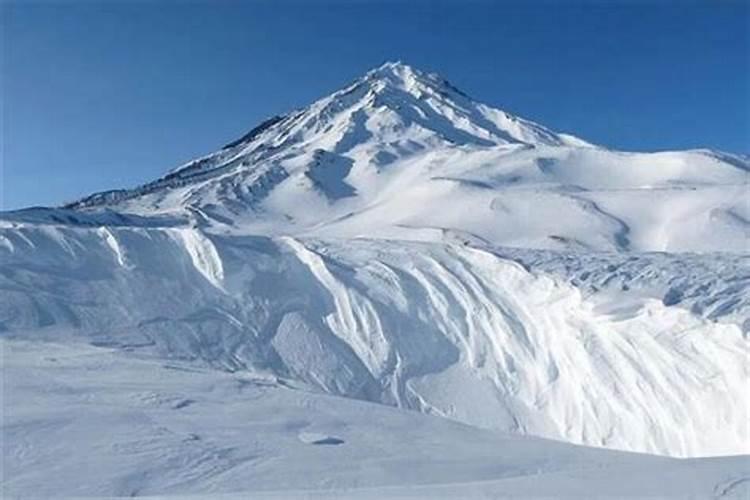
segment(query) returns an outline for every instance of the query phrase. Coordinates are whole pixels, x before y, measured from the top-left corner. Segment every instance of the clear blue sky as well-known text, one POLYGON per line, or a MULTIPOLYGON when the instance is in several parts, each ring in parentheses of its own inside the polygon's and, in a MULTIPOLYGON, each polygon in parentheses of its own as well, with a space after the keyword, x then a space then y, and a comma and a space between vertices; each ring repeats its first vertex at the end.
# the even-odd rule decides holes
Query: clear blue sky
POLYGON ((748 154, 750 110, 748 3, 717 0, 702 2, 495 2, 264 1, 195 3, 150 0, 90 3, 59 0, 47 4, 2 2, 2 102, 3 108, 2 207, 7 209, 36 204, 57 204, 97 190, 129 186, 155 178, 181 162, 213 150, 244 133, 263 118, 310 103, 386 60, 401 60, 422 69, 437 71, 475 98, 546 125, 619 150, 653 150, 706 147, 748 154))

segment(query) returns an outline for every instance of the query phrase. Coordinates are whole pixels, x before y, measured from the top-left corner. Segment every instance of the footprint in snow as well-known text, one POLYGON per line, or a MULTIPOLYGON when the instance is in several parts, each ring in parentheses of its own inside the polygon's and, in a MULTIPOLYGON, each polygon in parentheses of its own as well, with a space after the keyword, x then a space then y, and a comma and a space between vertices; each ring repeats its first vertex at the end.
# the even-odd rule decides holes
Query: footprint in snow
POLYGON ((339 445, 344 443, 345 441, 342 439, 324 434, 307 432, 303 432, 299 434, 298 433, 298 437, 303 443, 315 445, 339 445))
POLYGON ((187 407, 195 403, 195 401, 190 399, 181 399, 177 401, 172 405, 172 409, 182 409, 187 407))

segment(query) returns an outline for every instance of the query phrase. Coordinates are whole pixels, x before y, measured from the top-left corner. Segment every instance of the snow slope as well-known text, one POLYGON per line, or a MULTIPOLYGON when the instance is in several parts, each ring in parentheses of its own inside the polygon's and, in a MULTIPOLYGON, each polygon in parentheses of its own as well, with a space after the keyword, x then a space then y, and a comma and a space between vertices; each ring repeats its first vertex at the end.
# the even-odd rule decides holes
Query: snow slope
MULTIPOLYGON (((0 231, 0 289, 5 299, 0 307, 0 325, 6 337, 57 340, 62 335, 163 358, 193 360, 225 370, 260 369, 299 381, 329 393, 380 402, 444 416, 481 427, 554 438, 584 444, 680 456, 744 453, 750 451, 747 398, 747 339, 736 321, 717 322, 691 313, 687 308, 641 294, 626 297, 604 294, 587 297, 565 281, 530 273, 513 261, 464 245, 372 240, 328 240, 211 235, 195 228, 90 228, 32 225, 0 231)), ((721 269, 728 274, 746 272, 747 259, 735 261, 704 260, 708 277, 721 269)), ((749 290, 744 286, 725 298, 728 303, 746 304, 749 290)))
POLYGON ((95 194, 61 208, 34 208, 0 214, 0 343, 3 347, 3 493, 9 495, 167 495, 267 493, 273 497, 320 495, 448 497, 514 495, 743 496, 750 481, 747 457, 679 460, 575 446, 579 445, 681 457, 750 454, 748 402, 750 311, 748 158, 705 150, 652 153, 615 152, 478 103, 440 77, 389 62, 311 106, 266 121, 240 139, 140 187, 95 194))
POLYGON ((750 472, 746 457, 680 460, 579 447, 563 443, 503 435, 416 413, 310 392, 278 379, 247 372, 225 373, 176 362, 137 358, 116 350, 67 342, 63 344, 0 340, 4 379, 3 446, 4 480, 0 486, 3 498, 66 497, 231 498, 525 498, 542 495, 560 498, 646 498, 747 498, 750 472))

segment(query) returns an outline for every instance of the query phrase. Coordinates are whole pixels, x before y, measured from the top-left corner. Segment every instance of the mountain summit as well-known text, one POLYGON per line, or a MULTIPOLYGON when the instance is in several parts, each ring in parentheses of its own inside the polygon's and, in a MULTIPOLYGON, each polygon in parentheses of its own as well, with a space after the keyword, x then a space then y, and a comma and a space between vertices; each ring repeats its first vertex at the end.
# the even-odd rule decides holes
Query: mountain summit
POLYGON ((434 131, 445 140, 457 144, 467 143, 481 145, 491 145, 513 143, 522 143, 534 145, 587 145, 584 141, 567 135, 554 133, 542 126, 494 108, 478 103, 441 76, 434 73, 426 73, 400 62, 388 62, 372 71, 339 94, 364 86, 369 89, 369 105, 376 108, 385 108, 401 116, 401 120, 406 124, 415 123, 434 131))
POLYGON ((305 108, 267 120, 218 151, 175 168, 160 179, 133 189, 98 193, 66 206, 93 218, 104 209, 139 217, 169 216, 179 221, 230 232, 315 235, 340 237, 369 236, 404 239, 455 240, 528 247, 609 250, 661 250, 694 251, 743 249, 749 217, 744 199, 749 166, 747 159, 708 151, 621 153, 599 148, 573 136, 552 131, 540 125, 473 100, 442 77, 396 62, 388 62, 305 108))
POLYGON ((223 173, 230 164, 256 164, 260 161, 305 151, 325 151, 338 155, 359 152, 372 157, 376 163, 382 163, 384 158, 400 158, 428 150, 462 146, 478 148, 512 144, 527 145, 588 145, 584 141, 567 135, 554 133, 542 126, 474 101, 437 74, 423 72, 400 62, 388 62, 367 73, 342 89, 302 109, 267 119, 240 138, 228 144, 219 151, 175 168, 162 179, 132 191, 118 191, 98 194, 68 206, 79 207, 107 204, 152 191, 154 187, 174 186, 175 182, 198 181, 208 172, 223 173))

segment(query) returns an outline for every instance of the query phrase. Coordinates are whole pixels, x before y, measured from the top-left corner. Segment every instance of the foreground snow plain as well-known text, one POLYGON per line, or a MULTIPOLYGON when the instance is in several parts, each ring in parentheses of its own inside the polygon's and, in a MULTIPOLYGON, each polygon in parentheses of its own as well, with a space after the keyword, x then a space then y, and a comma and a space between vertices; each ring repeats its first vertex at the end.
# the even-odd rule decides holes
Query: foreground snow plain
POLYGON ((309 391, 295 382, 253 372, 230 373, 196 367, 192 364, 143 358, 112 349, 68 342, 61 344, 2 339, 4 384, 3 454, 5 479, 2 492, 5 498, 34 496, 188 498, 526 498, 530 496, 553 496, 558 498, 639 497, 748 498, 747 460, 746 456, 682 460, 581 447, 559 442, 501 434, 427 415, 309 391))
POLYGON ((2 493, 6 496, 87 496, 364 497, 747 497, 750 478, 748 404, 750 309, 748 159, 710 151, 627 153, 611 151, 477 103, 441 78, 390 62, 310 107, 270 120, 218 152, 189 163, 142 187, 96 194, 62 208, 37 208, 0 214, 0 339, 3 350, 2 493))

